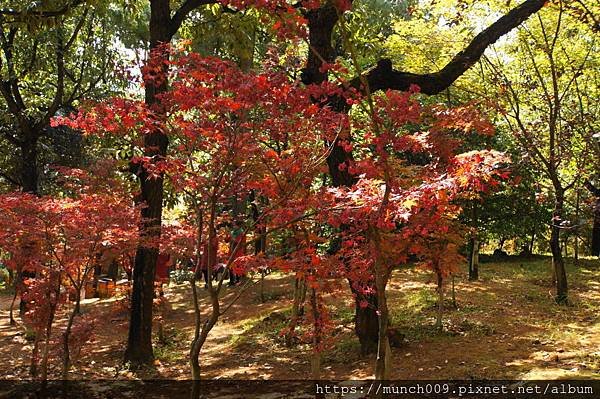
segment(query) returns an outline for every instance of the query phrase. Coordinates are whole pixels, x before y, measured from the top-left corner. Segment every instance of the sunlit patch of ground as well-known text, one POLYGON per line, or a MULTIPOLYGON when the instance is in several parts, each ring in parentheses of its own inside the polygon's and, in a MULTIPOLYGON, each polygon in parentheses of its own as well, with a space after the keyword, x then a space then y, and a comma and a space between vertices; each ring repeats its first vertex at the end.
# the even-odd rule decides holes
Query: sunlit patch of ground
MULTIPOLYGON (((516 378, 535 379, 558 378, 600 378, 600 261, 587 259, 578 267, 568 266, 572 307, 554 305, 549 258, 531 261, 517 260, 501 263, 485 263, 480 266, 480 281, 469 282, 463 274, 454 276, 455 304, 452 299, 451 282, 447 282, 445 300, 444 331, 440 332, 433 327, 437 308, 437 299, 431 274, 422 270, 403 269, 395 271, 388 287, 388 299, 393 326, 404 335, 404 345, 393 349, 391 377, 395 379, 423 379, 516 378)), ((280 331, 286 327, 292 303, 293 277, 274 273, 266 278, 265 303, 261 303, 257 285, 245 292, 220 320, 211 333, 201 355, 202 374, 207 378, 268 379, 310 379, 311 346, 301 339, 292 347, 287 347, 280 331)), ((85 300, 83 307, 84 312, 96 314, 98 322, 95 331, 95 341, 87 345, 72 370, 72 378, 167 378, 186 379, 190 376, 187 356, 194 331, 194 316, 189 285, 167 287, 168 306, 164 316, 166 343, 155 345, 156 362, 150 368, 133 373, 123 366, 122 360, 127 334, 127 311, 118 300, 85 300)), ((333 325, 328 335, 330 346, 322 354, 321 377, 337 379, 367 378, 373 375, 374 356, 360 357, 360 347, 353 331, 353 301, 346 287, 346 293, 324 296, 331 310, 333 325)), ((0 296, 0 376, 6 378, 27 378, 31 344, 19 319, 17 327, 8 325, 9 295, 0 296)), ((237 288, 226 288, 222 300, 225 305, 237 295, 237 288)), ((199 286, 202 310, 208 307, 207 292, 199 286)), ((62 314, 54 331, 60 331, 65 319, 62 314)), ((302 338, 307 328, 300 328, 298 335, 302 338)), ((50 370, 56 376, 57 368, 50 370)), ((208 315, 203 311, 202 320, 208 315)))

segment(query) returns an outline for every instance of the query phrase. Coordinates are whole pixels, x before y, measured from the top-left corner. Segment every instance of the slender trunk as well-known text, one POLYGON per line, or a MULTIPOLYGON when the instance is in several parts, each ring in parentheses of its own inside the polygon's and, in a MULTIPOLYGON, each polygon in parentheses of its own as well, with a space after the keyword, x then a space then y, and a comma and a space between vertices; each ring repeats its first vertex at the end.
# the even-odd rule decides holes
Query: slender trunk
POLYGON ((81 288, 77 286, 75 306, 69 317, 67 325, 64 336, 63 347, 64 352, 63 365, 63 374, 62 379, 67 380, 68 378, 68 372, 70 368, 70 352, 69 341, 73 323, 75 318, 80 312, 81 288))
POLYGON ((470 280, 478 280, 479 274, 478 272, 479 268, 479 254, 480 244, 477 236, 476 234, 473 238, 473 248, 471 256, 472 256, 471 265, 471 269, 469 277, 470 280))
POLYGON ((380 264, 381 260, 377 261, 375 281, 376 287, 376 293, 378 304, 378 336, 377 355, 375 371, 375 380, 385 380, 389 379, 389 375, 391 358, 391 351, 388 334, 389 314, 387 305, 386 292, 387 279, 385 270, 382 270, 385 265, 380 264))
POLYGON ((56 288, 54 294, 55 296, 53 300, 51 294, 47 296, 48 301, 50 302, 50 306, 48 318, 45 331, 45 343, 42 358, 40 370, 40 378, 42 382, 42 386, 44 389, 47 381, 48 364, 50 345, 50 341, 52 332, 52 328, 57 307, 60 296, 60 276, 58 276, 58 284, 56 288))
POLYGON ((479 256, 479 242, 478 238, 475 234, 470 240, 469 245, 469 253, 468 257, 469 257, 468 261, 469 265, 469 280, 471 281, 478 280, 479 256))
POLYGON ((435 326, 439 331, 443 331, 443 325, 442 320, 444 309, 444 300, 443 279, 442 274, 438 272, 437 275, 437 282, 438 304, 438 308, 436 321, 435 326))
POLYGON ((585 184, 585 186, 596 199, 594 211, 594 219, 593 224, 591 250, 592 248, 592 256, 600 256, 600 189, 597 188, 588 181, 585 184))
POLYGON ((265 303, 266 300, 265 295, 264 285, 265 277, 265 272, 261 270, 260 273, 261 277, 260 278, 260 289, 259 287, 260 293, 260 299, 261 303, 265 303))
POLYGON ((455 290, 455 276, 456 275, 452 274, 452 293, 451 291, 452 299, 452 303, 454 308, 456 309, 457 307, 456 297, 455 290))
POLYGON ((34 378, 36 378, 38 374, 38 366, 39 346, 41 338, 41 329, 40 331, 36 331, 36 332, 33 345, 32 352, 30 367, 30 375, 34 378))
POLYGON ((600 197, 597 197, 595 207, 593 226, 592 235, 592 255, 595 256, 600 257, 600 197))
POLYGON ((574 232, 574 260, 575 266, 579 266, 579 230, 580 208, 580 190, 577 190, 576 195, 575 218, 575 222, 577 225, 574 232))
POLYGON ((474 229, 473 235, 470 241, 469 266, 469 280, 473 281, 478 279, 479 253, 479 243, 477 233, 478 221, 477 208, 477 204, 473 201, 472 208, 472 226, 475 230, 474 229))
POLYGON ((321 319, 317 295, 316 294, 316 290, 312 287, 310 296, 313 321, 314 334, 313 337, 313 351, 311 361, 311 374, 313 380, 317 380, 320 378, 321 358, 321 337, 322 339, 321 323, 320 319, 321 319))
POLYGON ((197 328, 200 326, 199 319, 199 311, 197 299, 197 294, 195 297, 195 306, 198 311, 198 314, 196 318, 197 327, 195 336, 190 346, 190 363, 192 366, 192 377, 194 381, 194 384, 192 392, 192 398, 194 399, 198 398, 200 393, 199 389, 200 387, 199 382, 201 378, 200 371, 200 363, 199 358, 201 350, 210 332, 217 322, 220 315, 219 291, 213 289, 209 285, 209 293, 211 301, 211 312, 208 318, 204 323, 201 328, 197 328))
POLYGON ((201 318, 198 301, 198 297, 196 284, 196 280, 194 277, 190 282, 192 290, 192 296, 195 313, 195 331, 194 338, 190 346, 190 351, 189 358, 192 375, 192 379, 195 381, 200 380, 200 371, 199 356, 198 358, 199 351, 198 342, 200 333, 201 325, 201 318))
POLYGON ((285 338, 286 344, 288 347, 293 345, 294 341, 295 332, 299 319, 303 315, 304 311, 304 304, 306 293, 306 286, 304 278, 295 278, 294 285, 294 298, 292 308, 292 312, 288 329, 288 331, 285 338))
POLYGON ((9 321, 10 325, 16 325, 16 320, 15 322, 13 311, 14 313, 14 307, 18 293, 18 291, 15 283, 15 287, 14 292, 9 311, 9 321))
POLYGON ((529 250, 530 254, 533 254, 535 239, 536 235, 536 231, 534 230, 532 233, 530 243, 529 250))
POLYGON ((564 200, 564 194, 561 190, 556 190, 556 196, 555 205, 551 227, 551 231, 550 246, 552 254, 553 273, 556 286, 556 295, 555 299, 558 304, 568 304, 568 289, 566 271, 561 251, 560 234, 560 224, 562 219, 562 215, 564 200))

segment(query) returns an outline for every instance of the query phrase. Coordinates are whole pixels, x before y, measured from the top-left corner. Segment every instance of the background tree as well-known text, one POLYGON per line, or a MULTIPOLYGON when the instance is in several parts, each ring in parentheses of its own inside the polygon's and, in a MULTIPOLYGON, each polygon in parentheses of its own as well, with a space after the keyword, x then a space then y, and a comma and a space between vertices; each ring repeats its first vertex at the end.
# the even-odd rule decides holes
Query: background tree
POLYGON ((591 79, 598 69, 593 67, 597 46, 587 27, 569 23, 569 17, 560 5, 558 10, 550 9, 519 29, 518 40, 512 54, 518 55, 508 62, 499 56, 490 59, 487 65, 499 90, 498 94, 507 108, 503 115, 508 127, 534 167, 545 176, 549 193, 554 202, 552 218, 550 222, 550 247, 553 258, 553 271, 556 284, 556 300, 560 303, 568 303, 568 287, 562 252, 561 232, 572 227, 572 223, 566 218, 565 205, 568 192, 581 184, 591 163, 591 140, 592 133, 586 120, 595 104, 578 95, 577 85, 584 80, 591 79), (504 69, 507 63, 512 69, 504 69))
POLYGON ((0 105, 4 110, 0 123, 1 139, 6 149, 14 149, 1 160, 0 175, 9 183, 31 193, 40 194, 40 179, 47 178, 47 162, 54 157, 48 155, 54 153, 61 157, 66 148, 77 149, 80 136, 73 132, 49 128, 50 119, 62 110, 67 113, 83 98, 97 97, 113 92, 119 87, 114 80, 109 79, 119 58, 112 42, 112 34, 105 9, 100 3, 93 6, 65 2, 52 10, 27 9, 27 4, 12 4, 10 9, 0 9, 0 77, 0 105))

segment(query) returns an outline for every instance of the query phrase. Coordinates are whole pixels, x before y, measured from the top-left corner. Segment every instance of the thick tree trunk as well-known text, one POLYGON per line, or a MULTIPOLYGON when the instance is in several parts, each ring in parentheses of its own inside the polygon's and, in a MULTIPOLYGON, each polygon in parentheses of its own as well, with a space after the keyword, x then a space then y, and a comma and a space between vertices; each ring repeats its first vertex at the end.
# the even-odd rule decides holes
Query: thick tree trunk
POLYGON ((21 146, 21 182, 23 191, 37 195, 39 193, 38 170, 37 162, 38 160, 38 144, 39 134, 32 132, 28 134, 24 134, 24 139, 21 146))
MULTIPOLYGON (((37 165, 38 159, 38 143, 40 132, 30 131, 23 132, 23 139, 21 147, 21 162, 20 169, 22 190, 27 193, 39 195, 38 169, 37 165)), ((24 270, 17 275, 20 296, 19 309, 21 318, 27 310, 27 305, 23 298, 23 296, 26 291, 26 287, 23 283, 23 278, 31 278, 35 277, 35 273, 24 270)))
MULTIPOLYGON (((327 72, 321 71, 322 62, 333 62, 335 58, 335 51, 331 44, 333 30, 338 20, 338 15, 336 10, 330 3, 307 14, 309 26, 309 49, 306 66, 302 73, 302 79, 305 84, 319 84, 327 80, 327 72)), ((353 282, 349 281, 351 289, 356 296, 355 315, 355 331, 360 341, 362 354, 371 353, 376 351, 378 339, 379 323, 377 314, 378 304, 377 295, 360 295, 353 286, 353 282), (367 301, 368 306, 363 308, 359 305, 361 301, 367 301)), ((340 165, 351 159, 353 155, 335 142, 327 160, 330 175, 334 186, 351 186, 356 181, 354 176, 350 175, 346 169, 340 169, 340 165)), ((347 112, 347 103, 332 104, 340 112, 347 112)))
POLYGON ((361 354, 364 355, 376 352, 379 339, 379 318, 377 314, 378 304, 378 299, 376 294, 364 295, 360 293, 353 287, 353 284, 350 280, 350 286, 355 298, 355 314, 354 318, 355 332, 359 340, 361 347, 361 354), (360 305, 361 301, 366 301, 367 305, 366 307, 360 305))
POLYGON ((552 256, 553 272, 556 285, 556 295, 555 299, 557 303, 564 304, 568 304, 568 289, 566 271, 562 255, 560 241, 560 227, 559 225, 562 219, 563 206, 564 202, 564 193, 556 189, 556 194, 555 205, 551 227, 551 232, 550 245, 552 256))
MULTIPOLYGON (((155 271, 158 252, 157 248, 147 247, 142 244, 137 248, 133 273, 133 285, 131 299, 131 313, 127 348, 125 354, 125 360, 133 364, 139 364, 150 363, 153 359, 152 342, 152 310, 153 304, 155 271)), ((150 179, 147 171, 140 167, 138 173, 141 189, 140 201, 144 206, 141 212, 142 220, 141 233, 142 237, 156 237, 160 236, 163 196, 163 175, 150 179)), ((169 43, 171 39, 170 26, 170 0, 151 0, 150 31, 150 57, 162 56, 154 53, 160 45, 169 43)), ((156 161, 166 156, 168 145, 168 138, 162 131, 158 130, 144 136, 144 147, 145 155, 151 157, 156 161)), ((158 83, 149 80, 145 82, 145 103, 154 109, 158 119, 163 115, 158 99, 158 95, 167 90, 167 67, 163 66, 164 80, 158 83)))

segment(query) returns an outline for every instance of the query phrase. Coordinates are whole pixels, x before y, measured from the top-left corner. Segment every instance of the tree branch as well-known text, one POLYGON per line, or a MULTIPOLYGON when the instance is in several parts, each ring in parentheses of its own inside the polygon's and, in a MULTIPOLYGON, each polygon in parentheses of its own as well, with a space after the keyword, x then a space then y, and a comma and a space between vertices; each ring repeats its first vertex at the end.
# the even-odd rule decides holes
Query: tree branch
POLYGON ((169 26, 169 32, 172 37, 178 31, 182 24, 188 16, 190 12, 199 7, 205 5, 217 3, 217 0, 187 0, 179 7, 171 18, 169 26))
POLYGON ((600 189, 597 188, 593 185, 592 185, 590 181, 586 181, 584 184, 584 185, 594 196, 599 197, 600 197, 600 189))
POLYGON ((19 187, 21 186, 21 183, 20 183, 15 179, 11 177, 7 174, 1 171, 0 172, 0 177, 12 185, 19 187))
MULTIPOLYGON (((443 69, 438 72, 425 74, 419 74, 397 71, 393 69, 391 60, 383 59, 378 62, 376 67, 369 71, 365 76, 371 91, 390 89, 406 91, 413 85, 418 85, 422 93, 430 95, 437 94, 449 87, 452 83, 480 59, 487 47, 493 44, 501 37, 516 27, 544 6, 547 0, 527 0, 520 5, 513 9, 476 36, 466 48, 455 56, 443 69)), ((357 88, 361 87, 361 80, 358 76, 350 82, 351 86, 357 88)))
POLYGON ((14 18, 16 22, 18 20, 23 21, 28 17, 46 18, 57 17, 65 14, 71 9, 83 3, 87 0, 74 0, 71 2, 69 2, 62 7, 55 10, 18 10, 11 8, 4 8, 0 9, 0 15, 15 17, 14 18))

